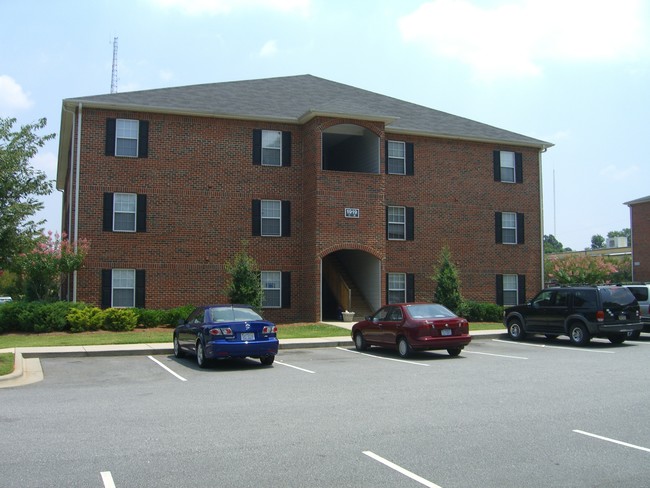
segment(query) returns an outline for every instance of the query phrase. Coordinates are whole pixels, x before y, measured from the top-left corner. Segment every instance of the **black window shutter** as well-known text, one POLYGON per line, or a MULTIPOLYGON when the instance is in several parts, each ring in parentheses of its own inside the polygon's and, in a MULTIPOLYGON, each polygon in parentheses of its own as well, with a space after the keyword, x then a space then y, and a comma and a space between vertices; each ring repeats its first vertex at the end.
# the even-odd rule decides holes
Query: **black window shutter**
POLYGON ((500 245, 503 241, 502 240, 502 213, 500 212, 495 212, 495 242, 500 245))
POLYGON ((389 237, 389 230, 388 211, 389 207, 387 206, 386 205, 385 216, 385 222, 386 238, 388 241, 389 237))
POLYGON ((282 131, 282 166, 291 166, 291 131, 282 131))
POLYGON ((281 301, 282 299, 281 308, 291 308, 291 272, 282 272, 282 284, 281 282, 282 290, 282 296, 281 301))
POLYGON ((515 153, 515 167, 516 179, 516 183, 523 183, 523 160, 522 153, 515 153))
POLYGON ((406 240, 410 241, 414 241, 414 207, 406 207, 406 240))
POLYGON ((385 280, 386 295, 385 302, 387 305, 389 302, 389 273, 386 273, 385 280))
POLYGON ((517 213, 517 243, 520 244, 524 244, 524 214, 522 213, 517 213))
POLYGON ((252 236, 261 236, 261 200, 252 200, 252 236))
POLYGON ((115 156, 115 150, 116 128, 116 118, 106 118, 106 128, 105 151, 105 156, 115 156))
POLYGON ((406 175, 414 175, 414 143, 405 143, 406 161, 406 175))
POLYGON ((493 151, 493 155, 494 177, 494 181, 501 181, 501 170, 500 151, 493 151))
POLYGON ((389 141, 387 140, 385 140, 385 174, 389 174, 389 149, 388 151, 389 141))
POLYGON ((262 133, 261 129, 254 129, 253 132, 253 164, 257 165, 261 165, 262 141, 262 133))
POLYGON ((101 308, 103 309, 111 307, 112 302, 111 298, 112 292, 112 270, 108 269, 103 269, 101 272, 101 308))
POLYGON ((412 273, 406 273, 406 302, 410 303, 415 302, 415 275, 412 273))
POLYGON ((145 270, 136 270, 136 277, 135 284, 136 288, 135 291, 135 307, 140 308, 145 308, 145 270))
POLYGON ((103 204, 103 231, 107 231, 109 232, 113 231, 113 193, 104 193, 103 204))
POLYGON ((503 305, 504 300, 503 297, 503 275, 501 274, 497 274, 496 277, 496 301, 497 305, 503 305))
POLYGON ((521 305, 522 304, 526 302, 526 276, 524 275, 518 275, 518 301, 521 305))
POLYGON ((139 123, 139 131, 138 154, 138 158, 148 158, 148 143, 149 125, 149 121, 140 120, 139 123))
POLYGON ((291 233, 291 214, 290 210, 291 206, 291 201, 282 201, 281 208, 282 215, 281 216, 282 222, 282 226, 281 235, 284 237, 290 237, 291 233))
POLYGON ((146 211, 147 195, 143 194, 137 194, 137 213, 136 232, 146 232, 146 211))

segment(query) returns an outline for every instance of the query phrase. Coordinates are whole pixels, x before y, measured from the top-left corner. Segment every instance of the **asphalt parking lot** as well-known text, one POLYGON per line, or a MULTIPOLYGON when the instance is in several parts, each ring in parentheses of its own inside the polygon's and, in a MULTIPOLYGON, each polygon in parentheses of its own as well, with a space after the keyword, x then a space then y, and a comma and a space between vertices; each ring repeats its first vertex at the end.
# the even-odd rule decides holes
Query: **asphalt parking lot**
POLYGON ((373 349, 361 355, 351 347, 281 350, 273 367, 262 367, 257 360, 226 361, 201 371, 192 360, 165 355, 143 356, 41 359, 44 381, 18 388, 0 389, 0 423, 2 427, 0 469, 2 487, 173 487, 195 485, 235 487, 515 487, 646 487, 650 478, 650 428, 644 418, 650 404, 648 361, 650 337, 618 346, 597 339, 587 348, 574 348, 565 340, 516 343, 504 339, 475 339, 457 359, 443 351, 422 353, 402 361, 395 352, 373 349))

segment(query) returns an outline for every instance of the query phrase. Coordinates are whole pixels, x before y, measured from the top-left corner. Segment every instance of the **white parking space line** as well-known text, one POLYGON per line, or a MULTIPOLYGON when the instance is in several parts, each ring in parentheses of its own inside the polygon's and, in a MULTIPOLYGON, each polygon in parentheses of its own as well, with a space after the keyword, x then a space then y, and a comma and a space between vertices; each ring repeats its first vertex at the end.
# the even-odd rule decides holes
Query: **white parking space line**
POLYGON ((571 351, 584 352, 591 353, 612 354, 616 353, 613 351, 604 351, 600 350, 588 349, 577 347, 554 346, 545 344, 536 344, 521 342, 509 341, 497 339, 492 339, 492 341, 497 342, 520 346, 536 347, 541 348, 555 349, 571 351))
POLYGON ((181 376, 159 361, 151 356, 147 357, 156 363, 171 374, 176 377, 180 380, 182 381, 186 381, 188 380, 181 376))
POLYGON ((298 370, 312 374, 316 374, 314 373, 316 372, 302 368, 289 364, 283 362, 278 360, 275 360, 275 363, 298 370))
POLYGON ((340 347, 336 347, 336 349, 352 353, 361 355, 372 358, 385 360, 416 365, 421 366, 429 367, 430 365, 425 363, 421 363, 410 361, 399 359, 383 357, 365 353, 340 347))
POLYGON ((363 451, 363 453, 373 459, 398 472, 427 487, 432 488, 441 488, 440 486, 421 477, 393 463, 370 451, 363 451))
POLYGON ((497 354, 481 352, 464 350, 462 354, 474 354, 490 356, 506 358, 512 359, 516 359, 527 360, 528 358, 526 357, 514 356, 497 354))
POLYGON ((115 485, 110 471, 106 471, 100 473, 105 488, 116 488, 116 485, 115 485))
POLYGON ((579 430, 573 430, 573 432, 605 441, 631 448, 643 451, 650 453, 650 449, 643 447, 616 440, 591 433, 579 430))

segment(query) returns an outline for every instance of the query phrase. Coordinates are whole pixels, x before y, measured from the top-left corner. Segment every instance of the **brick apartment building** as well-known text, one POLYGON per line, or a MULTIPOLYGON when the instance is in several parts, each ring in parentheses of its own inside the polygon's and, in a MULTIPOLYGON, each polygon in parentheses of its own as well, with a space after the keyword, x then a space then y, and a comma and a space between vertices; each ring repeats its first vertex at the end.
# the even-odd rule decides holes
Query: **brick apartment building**
POLYGON ((362 316, 389 301, 432 301, 435 285, 431 278, 444 246, 448 246, 460 272, 463 295, 469 299, 507 304, 520 302, 542 285, 541 154, 552 144, 411 103, 309 75, 170 88, 67 99, 63 101, 57 181, 57 188, 63 192, 63 228, 71 237, 91 240, 91 249, 84 266, 63 290, 66 297, 96 305, 159 308, 226 301, 225 288, 229 278, 223 266, 245 247, 261 268, 265 317, 280 323, 335 318, 339 306, 362 316))
POLYGON ((630 207, 630 216, 632 239, 631 238, 632 256, 632 280, 639 282, 650 282, 650 196, 648 196, 627 202, 624 204, 630 207))

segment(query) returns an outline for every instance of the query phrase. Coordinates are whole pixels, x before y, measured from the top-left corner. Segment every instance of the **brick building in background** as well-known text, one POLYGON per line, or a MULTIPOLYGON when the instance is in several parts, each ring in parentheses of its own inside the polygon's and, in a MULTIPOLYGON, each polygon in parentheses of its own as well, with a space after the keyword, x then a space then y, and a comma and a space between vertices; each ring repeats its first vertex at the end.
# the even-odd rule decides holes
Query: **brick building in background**
POLYGON ((648 196, 627 202, 624 204, 630 207, 630 218, 632 257, 632 280, 639 282, 650 282, 650 196, 648 196))
POLYGON ((552 144, 386 96, 308 75, 210 84, 64 99, 56 186, 63 194, 63 228, 72 238, 89 238, 92 246, 84 266, 63 290, 67 297, 99 306, 132 306, 159 308, 226 301, 227 274, 223 265, 245 246, 262 271, 265 317, 276 322, 308 321, 335 318, 339 306, 362 316, 386 302, 432 300, 435 286, 431 278, 444 246, 448 246, 460 272, 463 295, 468 299, 508 304, 524 301, 527 286, 535 292, 542 284, 541 154, 552 144))

